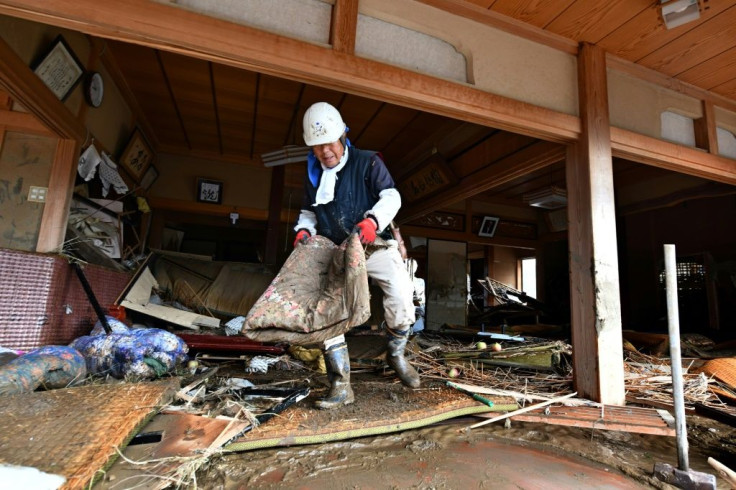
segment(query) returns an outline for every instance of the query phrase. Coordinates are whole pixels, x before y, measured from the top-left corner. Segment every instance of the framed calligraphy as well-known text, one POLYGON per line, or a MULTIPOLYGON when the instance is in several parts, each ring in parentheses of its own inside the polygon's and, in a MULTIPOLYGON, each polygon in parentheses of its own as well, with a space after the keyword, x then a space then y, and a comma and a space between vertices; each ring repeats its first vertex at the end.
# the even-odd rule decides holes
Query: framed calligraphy
POLYGON ((51 48, 40 60, 33 69, 34 72, 55 95, 61 100, 65 100, 74 88, 80 81, 84 72, 84 68, 62 36, 60 34, 54 41, 51 48))
POLYGON ((458 179, 443 159, 439 154, 433 154, 421 167, 414 170, 398 186, 401 195, 411 202, 427 196, 447 187, 456 184, 458 179))
POLYGON ((128 143, 120 158, 120 164, 125 170, 136 182, 140 183, 153 160, 153 150, 143 136, 142 132, 138 128, 136 130, 128 143))
POLYGON ((222 198, 223 182, 208 179, 198 178, 197 181, 197 192, 196 196, 198 202, 202 202, 220 204, 222 203, 222 198))

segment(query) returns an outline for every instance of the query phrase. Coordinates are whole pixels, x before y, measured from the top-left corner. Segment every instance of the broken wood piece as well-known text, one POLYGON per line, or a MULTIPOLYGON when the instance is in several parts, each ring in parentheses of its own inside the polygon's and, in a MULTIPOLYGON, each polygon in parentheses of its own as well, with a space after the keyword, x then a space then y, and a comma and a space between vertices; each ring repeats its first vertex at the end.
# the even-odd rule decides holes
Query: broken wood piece
POLYGON ((577 392, 576 392, 559 397, 537 404, 533 405, 487 420, 468 426, 467 428, 471 429, 475 428, 514 416, 519 414, 528 412, 536 409, 542 407, 576 396, 577 392))
POLYGON ((502 390, 491 388, 481 387, 473 385, 453 382, 454 385, 459 388, 468 392, 483 394, 511 397, 517 400, 533 401, 534 400, 549 400, 549 398, 537 395, 524 394, 524 393, 508 390, 502 390))
POLYGON ((158 287, 158 283, 148 267, 146 266, 137 277, 126 293, 118 303, 128 309, 132 310, 187 328, 197 330, 201 327, 219 328, 220 324, 219 318, 209 317, 167 306, 150 303, 151 291, 158 287))
POLYGON ((194 377, 194 379, 186 386, 180 389, 175 395, 176 398, 190 402, 194 399, 192 396, 188 394, 190 391, 213 375, 218 371, 219 367, 213 367, 194 377))
POLYGON ((711 457, 706 461, 716 470, 720 477, 727 481, 732 487, 736 488, 736 472, 735 472, 723 464, 711 457))

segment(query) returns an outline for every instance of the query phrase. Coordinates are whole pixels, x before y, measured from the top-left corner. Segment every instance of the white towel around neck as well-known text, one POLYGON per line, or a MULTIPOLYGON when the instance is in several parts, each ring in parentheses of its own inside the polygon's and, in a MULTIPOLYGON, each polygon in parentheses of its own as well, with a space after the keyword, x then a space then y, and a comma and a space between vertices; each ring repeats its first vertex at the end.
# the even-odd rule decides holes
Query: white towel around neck
POLYGON ((317 191, 314 205, 326 204, 330 202, 334 199, 334 190, 338 172, 345 166, 348 158, 348 148, 346 147, 343 155, 338 165, 332 168, 328 168, 321 164, 323 171, 317 191))

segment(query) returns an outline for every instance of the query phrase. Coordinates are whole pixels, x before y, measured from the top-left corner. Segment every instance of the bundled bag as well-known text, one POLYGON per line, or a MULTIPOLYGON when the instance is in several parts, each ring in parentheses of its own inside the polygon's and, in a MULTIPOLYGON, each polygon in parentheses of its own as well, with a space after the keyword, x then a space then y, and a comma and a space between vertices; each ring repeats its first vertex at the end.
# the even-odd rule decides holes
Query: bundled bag
POLYGON ((79 352, 72 348, 65 346, 47 346, 35 350, 16 358, 8 363, 0 366, 0 395, 6 395, 31 392, 40 387, 48 389, 53 389, 66 387, 82 381, 86 375, 85 360, 79 352))
POLYGON ((106 335, 99 321, 89 336, 84 336, 74 340, 71 346, 76 349, 84 356, 88 372, 92 374, 108 374, 120 379, 130 376, 145 378, 152 378, 160 376, 174 369, 176 365, 187 360, 188 346, 177 336, 164 330, 153 328, 138 328, 130 329, 120 321, 112 317, 106 317, 113 333, 106 335))

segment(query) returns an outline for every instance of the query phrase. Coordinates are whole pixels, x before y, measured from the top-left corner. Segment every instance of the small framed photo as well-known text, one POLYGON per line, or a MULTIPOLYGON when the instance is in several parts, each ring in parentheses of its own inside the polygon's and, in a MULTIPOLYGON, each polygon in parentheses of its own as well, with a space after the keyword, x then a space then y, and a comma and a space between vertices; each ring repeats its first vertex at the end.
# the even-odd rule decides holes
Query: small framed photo
POLYGON ((201 178, 197 178, 197 201, 202 202, 220 204, 222 203, 223 182, 201 178))
POLYGON ((141 183, 142 180, 153 160, 153 151, 151 147, 145 139, 141 131, 137 128, 128 143, 120 158, 120 164, 125 170, 136 182, 141 183))
POLYGON ((51 48, 34 66, 33 71, 60 100, 65 100, 74 88, 81 80, 84 73, 84 68, 62 36, 60 34, 52 44, 51 48))
POLYGON ((499 217, 485 216, 481 224, 480 228, 478 232, 478 236, 491 238, 495 235, 496 229, 499 221, 499 217))
POLYGON ((158 171, 154 165, 150 165, 145 173, 142 178, 140 184, 143 189, 148 190, 153 184, 159 175, 158 171))

